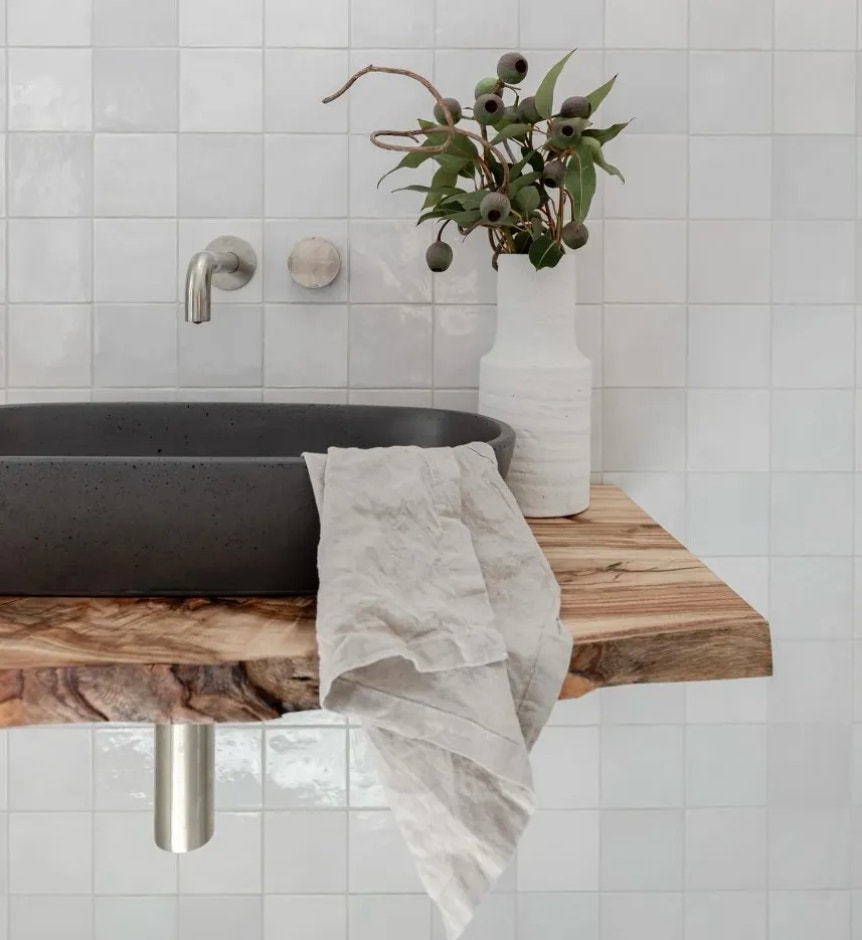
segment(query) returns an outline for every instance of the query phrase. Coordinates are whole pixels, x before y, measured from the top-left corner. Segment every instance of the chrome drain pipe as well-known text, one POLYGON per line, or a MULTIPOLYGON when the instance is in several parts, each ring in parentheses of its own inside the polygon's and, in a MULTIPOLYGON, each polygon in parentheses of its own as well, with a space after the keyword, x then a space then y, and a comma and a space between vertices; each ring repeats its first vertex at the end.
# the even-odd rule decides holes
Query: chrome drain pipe
POLYGON ((214 827, 215 730, 214 724, 157 724, 155 728, 155 840, 160 849, 174 853, 186 853, 202 847, 212 838, 214 827))

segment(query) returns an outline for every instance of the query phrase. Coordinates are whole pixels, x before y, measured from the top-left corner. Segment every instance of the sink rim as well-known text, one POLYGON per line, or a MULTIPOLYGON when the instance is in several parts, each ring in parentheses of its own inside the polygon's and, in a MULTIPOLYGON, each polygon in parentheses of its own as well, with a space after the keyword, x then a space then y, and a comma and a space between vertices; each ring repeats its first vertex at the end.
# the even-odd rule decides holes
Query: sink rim
MULTIPOLYGON (((411 414, 419 416, 449 416, 474 418, 485 424, 489 431, 497 431, 493 437, 474 439, 495 448, 512 449, 515 439, 515 431, 506 423, 486 415, 453 409, 441 409, 428 406, 351 404, 288 402, 241 402, 226 400, 198 402, 118 400, 109 402, 42 402, 8 403, 0 405, 0 420, 4 413, 51 410, 57 412, 87 409, 106 411, 130 406, 141 412, 154 412, 176 410, 204 410, 208 407, 228 406, 238 411, 299 409, 324 413, 345 409, 368 414, 411 414)), ((30 453, 0 454, 0 463, 41 462, 153 464, 166 462, 185 464, 197 464, 215 461, 227 464, 276 463, 282 465, 305 465, 302 456, 269 454, 234 455, 213 453, 199 455, 155 454, 69 454, 60 451, 50 454, 34 454, 30 453)))

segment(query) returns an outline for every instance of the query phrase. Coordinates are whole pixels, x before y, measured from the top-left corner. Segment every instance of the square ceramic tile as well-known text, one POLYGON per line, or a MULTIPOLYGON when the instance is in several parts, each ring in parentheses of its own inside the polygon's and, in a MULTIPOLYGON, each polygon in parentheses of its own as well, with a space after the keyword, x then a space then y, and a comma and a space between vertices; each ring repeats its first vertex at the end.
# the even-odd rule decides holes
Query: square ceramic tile
POLYGON ((137 0, 93 0, 93 41, 96 46, 140 46, 153 47, 177 45, 177 0, 149 0, 144 5, 137 0))
POLYGON ((180 385, 193 387, 244 386, 261 386, 263 376, 263 315, 260 305, 218 303, 214 302, 211 321, 203 331, 197 324, 179 322, 178 377, 180 385))
POLYGON ((809 808, 772 808, 769 815, 769 871, 770 887, 776 889, 829 889, 850 887, 851 828, 849 809, 809 808))
POLYGON ((118 305, 96 305, 94 312, 94 382, 100 386, 163 387, 177 385, 177 312, 174 304, 137 305, 122 304, 118 305))
MULTIPOLYGON (((428 161, 419 168, 403 168, 399 172, 388 175, 396 166, 399 155, 373 146, 365 134, 351 134, 349 138, 349 209, 352 218, 403 218, 415 220, 421 213, 425 195, 403 188, 410 185, 429 185, 437 165, 428 161)), ((486 239, 472 237, 468 239, 458 239, 459 253, 469 244, 480 242, 483 247, 483 264, 491 265, 486 239)), ((331 148, 329 139, 322 139, 320 146, 339 154, 338 148, 331 148)), ((326 175, 326 179, 331 180, 338 173, 335 165, 326 175)), ((347 156, 341 153, 342 168, 348 164, 347 156)), ((451 275, 447 271, 446 280, 451 275)))
POLYGON ((853 627, 853 598, 854 590, 853 563, 850 558, 809 558, 773 558, 771 562, 770 606, 770 621, 774 636, 783 639, 833 639, 850 638, 853 627))
POLYGON ((343 894, 347 888, 347 813, 340 811, 313 811, 268 812, 264 814, 264 889, 267 894, 281 893, 302 894, 343 894), (302 852, 295 851, 298 845, 304 846, 302 852))
POLYGON ((347 899, 343 897, 321 896, 281 896, 265 895, 264 900, 264 940, 283 940, 286 925, 291 925, 291 929, 300 936, 313 937, 317 940, 347 940, 347 899))
POLYGON ((690 475, 688 482, 688 546, 696 555, 765 555, 769 549, 769 477, 762 473, 699 473, 690 475))
POLYGON ((175 217, 177 213, 177 140, 175 135, 149 134, 127 134, 119 135, 97 134, 94 140, 94 198, 93 211, 96 216, 143 217, 175 217))
POLYGON ((768 907, 766 893, 757 891, 709 892, 688 891, 685 897, 685 921, 686 937, 690 940, 724 940, 731 936, 738 940, 766 940, 767 912, 768 907))
POLYGON ((10 130, 31 131, 86 131, 91 129, 93 117, 91 98, 93 77, 90 49, 12 49, 8 55, 9 110, 8 125, 10 130))
POLYGON ((773 473, 772 478, 771 509, 771 547, 774 554, 781 555, 850 555, 853 547, 853 483, 851 475, 820 473, 773 473))
MULTIPOLYGON (((807 892, 773 891, 769 897, 769 940, 802 940, 813 935, 834 940, 848 940, 851 936, 851 914, 850 893, 845 891, 827 891, 807 892)), ((855 924, 857 918, 854 913, 853 918, 855 924)))
POLYGON ((692 221, 689 226, 689 299, 695 303, 705 304, 722 303, 744 304, 769 302, 771 285, 770 265, 771 251, 771 225, 765 221, 692 221), (731 278, 727 272, 734 272, 731 278))
POLYGON ((770 726, 769 731, 769 801, 771 806, 845 806, 850 803, 851 787, 851 729, 850 725, 826 724, 786 724, 770 726))
POLYGON ((338 728, 267 728, 265 734, 265 802, 268 809, 282 809, 339 808, 347 805, 347 749, 346 730, 338 728))
POLYGON ((688 469, 702 471, 767 471, 770 467, 770 394, 768 390, 741 390, 697 389, 688 391, 688 469))
POLYGON ((686 717, 689 722, 738 723, 764 723, 767 717, 767 699, 768 679, 745 679, 699 682, 686 687, 686 717))
POLYGON ((689 140, 681 135, 625 134, 609 145, 609 158, 626 175, 626 186, 619 185, 619 181, 609 179, 605 191, 605 217, 610 218, 644 218, 667 219, 685 218, 687 211, 687 184, 689 160, 689 140))
POLYGON ((177 940, 177 899, 173 897, 99 897, 94 899, 95 909, 95 929, 94 940, 110 940, 122 936, 124 940, 151 940, 154 936, 164 940, 177 940))
POLYGON ((538 937, 544 940, 570 940, 574 936, 584 940, 599 940, 599 894, 590 892, 568 893, 531 893, 521 892, 518 896, 517 924, 519 936, 526 938, 538 937))
POLYGON ((684 940, 684 905, 682 892, 664 893, 615 893, 602 895, 601 920, 603 940, 624 940, 637 935, 661 937, 667 940, 684 940))
POLYGON ((695 807, 761 806, 766 802, 767 788, 766 727, 756 725, 690 725, 685 732, 685 784, 687 805, 695 807))
POLYGON ((215 792, 216 808, 223 810, 259 810, 263 804, 263 781, 262 776, 263 754, 263 738, 261 726, 247 725, 240 727, 217 726, 216 731, 216 755, 217 777, 215 792))
POLYGON ((855 139, 851 136, 832 136, 820 135, 816 137, 789 135, 775 137, 773 145, 773 204, 776 218, 795 220, 820 219, 846 219, 855 217, 856 158, 855 139))
POLYGON ((823 391, 803 390, 780 390, 772 394, 772 469, 776 471, 841 471, 854 469, 854 395, 852 391, 827 390, 823 391))
POLYGON ((248 47, 261 46, 263 41, 264 0, 179 0, 179 41, 182 46, 223 47, 248 47))
POLYGON ((607 470, 657 470, 664 471, 683 470, 685 462, 685 393, 681 390, 649 389, 606 389, 603 396, 603 431, 604 463, 607 470))
POLYGON ((263 60, 261 52, 252 50, 184 49, 180 55, 180 102, 179 121, 181 131, 202 132, 252 132, 263 130, 263 60))
POLYGON ((151 895, 174 894, 177 888, 177 857, 158 848, 154 842, 152 817, 149 813, 131 812, 100 812, 95 814, 94 830, 95 882, 95 893, 105 895, 151 895))
POLYGON ((686 812, 686 888, 698 890, 755 889, 766 886, 766 815, 764 809, 733 808, 729 809, 691 809, 686 812))
POLYGON ((8 136, 9 166, 8 175, 10 215, 28 217, 85 217, 91 215, 92 199, 92 140, 84 134, 41 134, 13 134, 8 136))
POLYGON ((31 219, 9 221, 9 267, 8 300, 14 303, 80 303, 92 300, 91 270, 92 266, 92 225, 90 221, 58 219, 31 219))
MULTIPOLYGON (((93 916, 93 899, 89 897, 63 897, 39 898, 22 896, 9 899, 9 936, 15 940, 45 940, 56 937, 65 940, 93 940, 94 921, 93 916)), ((2 937, 6 936, 4 923, 3 929, 2 937)))
POLYGON ((543 5, 529 4, 520 4, 520 41, 523 46, 530 49, 559 48, 560 36, 578 36, 578 49, 601 49, 604 45, 604 6, 601 0, 582 0, 577 5, 560 0, 550 0, 543 5), (549 20, 554 23, 554 30, 547 29, 549 20))
POLYGON ((772 365, 774 386, 781 388, 836 388, 851 387, 854 382, 854 315, 851 307, 816 306, 778 306, 773 310, 773 334, 772 365))
POLYGON ((432 364, 431 360, 433 327, 431 308, 426 306, 356 305, 351 308, 351 330, 349 354, 351 386, 371 388, 392 387, 404 388, 430 386, 432 376, 432 364))
POLYGON ((89 728, 46 728, 13 729, 9 734, 8 767, 9 790, 8 803, 11 810, 23 811, 58 810, 68 811, 92 809, 92 738, 89 728), (52 763, 63 768, 62 775, 45 771, 52 763))
POLYGON ((768 52, 711 51, 690 53, 690 103, 689 126, 693 134, 769 134, 772 130, 772 58, 768 52), (747 103, 743 113, 728 107, 728 101, 744 99, 747 103))
POLYGON ((774 677, 769 684, 768 701, 768 716, 771 723, 848 723, 852 717, 853 680, 850 643, 839 641, 786 641, 778 639, 773 641, 774 677))
POLYGON ((10 385, 38 387, 63 387, 86 386, 90 385, 91 363, 91 310, 85 305, 19 306, 10 307, 8 315, 8 381, 10 385))
POLYGON ((601 748, 601 798, 603 807, 623 809, 646 808, 671 808, 683 805, 684 737, 682 727, 615 726, 603 728, 601 748))
POLYGON ((494 307, 471 304, 462 306, 436 305, 434 313, 434 357, 433 370, 435 387, 448 387, 461 388, 478 386, 479 372, 479 360, 493 345, 495 335, 496 311, 494 307))
POLYGON ((428 937, 431 929, 431 903, 427 896, 366 895, 349 897, 349 928, 351 940, 377 940, 381 937, 390 935, 406 937, 428 937))
POLYGON ((856 4, 851 0, 825 0, 814 7, 802 0, 775 0, 775 48, 780 49, 824 49, 831 50, 856 48, 856 4))
POLYGON ((259 894, 262 889, 261 856, 262 814, 256 812, 240 813, 221 812, 216 815, 215 835, 208 844, 192 853, 182 856, 179 861, 179 889, 181 894, 212 894, 216 895, 237 894, 259 894))
POLYGON ((393 815, 388 811, 351 811, 350 816, 349 855, 349 891, 356 894, 381 893, 413 894, 422 892, 422 885, 412 859, 393 815))
POLYGON ((344 96, 332 103, 323 106, 320 99, 338 90, 349 75, 347 50, 268 49, 265 54, 264 67, 264 100, 265 130, 269 132, 304 133, 308 132, 327 133, 340 133, 347 131, 348 97, 344 96), (284 93, 296 80, 297 75, 302 76, 303 93, 298 95, 284 93))
POLYGON ((855 98, 856 66, 855 54, 848 52, 776 52, 774 60, 774 131, 779 134, 853 134, 856 126, 855 98))
POLYGON ((605 298, 606 302, 661 303, 676 303, 685 301, 686 265, 686 227, 684 222, 660 221, 610 221, 605 224, 605 260, 604 274, 605 298))
POLYGON ((546 727, 542 733, 532 752, 531 758, 539 808, 545 809, 578 809, 599 806, 599 729, 592 727, 576 728, 546 727))
POLYGON ((9 849, 9 893, 35 895, 88 895, 92 893, 92 864, 93 852, 92 817, 89 812, 50 812, 46 813, 13 813, 9 815, 8 827, 9 849))
POLYGON ((177 293, 177 229, 175 220, 154 220, 130 219, 100 220, 94 223, 94 295, 97 302, 167 302, 175 298, 177 293))
POLYGON ((688 336, 688 383, 694 387, 768 387, 770 383, 771 316, 769 306, 693 306, 689 306, 688 336))
MULTIPOLYGON (((516 914, 516 898, 512 895, 491 895, 485 897, 477 909, 474 917, 463 934, 464 940, 515 940, 517 927, 516 914)), ((446 940, 446 933, 439 910, 435 909, 432 912, 432 927, 431 934, 432 940, 446 940)))
POLYGON ((854 302, 856 269, 854 224, 850 222, 833 221, 809 221, 805 223, 806 243, 802 246, 798 237, 799 225, 795 222, 776 222, 773 231, 773 298, 779 304, 815 303, 845 304, 854 302))
POLYGON ((96 131, 176 131, 178 126, 178 53, 174 50, 132 50, 98 49, 93 52, 94 122, 96 131))
POLYGON ((633 133, 668 134, 685 134, 688 130, 688 100, 689 94, 688 55, 685 51, 633 50, 608 50, 605 57, 605 73, 607 79, 616 74, 620 75, 612 93, 602 106, 596 120, 601 119, 602 125, 626 121, 638 116, 629 129, 633 133))
POLYGON ((690 0, 689 17, 689 28, 690 46, 694 49, 770 49, 772 45, 772 21, 773 5, 772 0, 724 0, 720 4, 710 0, 690 0))
MULTIPOLYGON (((499 3, 492 0, 476 0, 469 4, 460 3, 456 0, 436 0, 436 44, 441 47, 456 48, 470 48, 474 46, 476 37, 481 35, 483 44, 488 48, 505 47, 516 47, 518 40, 518 0, 503 0, 499 3)), ((493 68, 488 68, 488 73, 493 75, 493 68)))
POLYGON ((354 304, 411 303, 428 303, 431 299, 431 274, 428 270, 424 257, 431 234, 409 222, 369 221, 355 221, 350 223, 350 299, 354 304))
POLYGON ((265 0, 265 45, 272 46, 324 48, 348 46, 349 37, 349 0, 321 0, 311 5, 298 0, 265 0))
POLYGON ((657 387, 680 386, 685 384, 686 366, 686 312, 684 306, 660 305, 606 305, 604 313, 604 356, 603 369, 604 385, 614 387, 657 387))
POLYGON ((689 195, 689 211, 692 219, 768 219, 771 215, 772 178, 773 172, 772 161, 773 139, 767 136, 741 136, 718 135, 714 136, 693 136, 688 139, 690 166, 689 195))
MULTIPOLYGON (((263 914, 261 898, 252 896, 244 897, 206 897, 180 896, 179 902, 178 940, 197 940, 202 937, 212 940, 234 940, 240 936, 248 940, 263 940, 263 914)), ((293 921, 285 921, 294 928, 293 921)))
POLYGON ((517 859, 518 890, 529 891, 595 891, 599 885, 599 814, 598 810, 557 811, 540 809, 533 817, 520 842, 517 859))
POLYGON ((349 732, 349 763, 348 768, 349 790, 349 803, 351 808, 370 809, 388 809, 388 799, 378 774, 375 754, 365 732, 360 728, 351 728, 349 732))
POLYGON ((7 0, 6 8, 7 26, 7 41, 10 46, 89 46, 91 42, 91 19, 92 5, 91 0, 7 0))
POLYGON ((623 725, 627 726, 644 725, 661 725, 678 724, 684 721, 685 700, 684 687, 674 683, 652 685, 638 689, 634 686, 609 687, 601 690, 601 713, 600 720, 602 726, 623 725), (641 696, 635 695, 636 691, 641 691, 641 696))
POLYGON ((143 725, 131 728, 98 728, 94 730, 94 764, 93 769, 95 806, 97 810, 150 810, 153 805, 154 773, 154 735, 152 727, 143 725))
POLYGON ((294 134, 290 135, 267 135, 265 139, 265 152, 264 203, 266 216, 273 218, 331 217, 342 218, 347 215, 348 187, 347 137, 321 134, 305 135, 294 134), (322 185, 309 186, 308 171, 313 166, 315 177, 322 185))
POLYGON ((688 13, 686 0, 665 0, 652 4, 647 16, 643 7, 635 0, 607 0, 605 17, 605 43, 611 48, 686 48, 688 40, 688 13))
POLYGON ((604 810, 601 819, 601 883, 603 891, 675 891, 681 889, 683 881, 683 812, 676 810, 604 810))
POLYGON ((259 217, 263 211, 263 138, 259 135, 227 134, 197 134, 185 133, 179 136, 179 181, 178 185, 179 213, 182 217, 259 217))
POLYGON ((434 45, 434 3, 417 5, 405 4, 397 0, 353 0, 350 6, 351 47, 355 49, 369 48, 384 49, 419 48, 434 45))
MULTIPOLYGON (((376 129, 391 126, 394 115, 432 116, 433 100, 422 85, 406 78, 395 75, 378 74, 366 76, 352 88, 349 94, 350 132, 368 134, 376 129)), ((385 56, 387 66, 408 69, 424 75, 431 74, 434 67, 433 53, 429 50, 387 50, 380 56, 385 56)), ((374 53, 356 50, 350 54, 350 71, 354 72, 366 65, 374 53)), ((488 70, 493 74, 497 56, 489 55, 488 70)), ((343 79, 339 79, 329 90, 330 94, 342 85, 343 79)), ((392 154, 395 158, 390 165, 397 165, 399 154, 392 154)), ((331 108, 335 104, 328 104, 325 108, 331 108)))
POLYGON ((292 304, 288 305, 267 305, 265 309, 265 329, 267 341, 264 347, 265 362, 264 367, 265 383, 269 386, 306 386, 320 388, 345 386, 347 382, 347 358, 348 312, 345 305, 292 304))

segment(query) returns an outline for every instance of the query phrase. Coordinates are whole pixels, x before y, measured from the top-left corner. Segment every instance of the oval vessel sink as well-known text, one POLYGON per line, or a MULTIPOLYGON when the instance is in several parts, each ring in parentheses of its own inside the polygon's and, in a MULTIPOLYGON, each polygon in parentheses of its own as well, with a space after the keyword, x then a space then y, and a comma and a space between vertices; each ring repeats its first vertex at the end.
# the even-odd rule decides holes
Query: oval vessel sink
POLYGON ((316 556, 320 523, 301 453, 326 451, 329 446, 365 448, 398 445, 438 447, 485 441, 494 448, 502 473, 506 472, 514 443, 513 430, 498 421, 466 413, 416 408, 274 404, 199 403, 15 404, 0 407, 0 595, 254 595, 312 593, 317 587, 316 556))

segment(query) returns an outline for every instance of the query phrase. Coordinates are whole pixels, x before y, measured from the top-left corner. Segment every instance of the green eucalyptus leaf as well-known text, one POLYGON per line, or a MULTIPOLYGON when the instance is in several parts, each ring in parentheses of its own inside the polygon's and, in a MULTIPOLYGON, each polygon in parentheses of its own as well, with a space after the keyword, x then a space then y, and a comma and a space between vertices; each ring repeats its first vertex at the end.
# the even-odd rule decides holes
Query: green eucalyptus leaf
POLYGON ((595 112, 599 106, 605 99, 612 89, 618 76, 615 75, 607 82, 586 96, 587 100, 591 103, 593 112, 595 112))
POLYGON ((491 145, 495 145, 509 139, 513 138, 522 137, 530 131, 532 125, 518 123, 514 123, 508 125, 495 136, 491 141, 491 145))
POLYGON ((516 254, 528 254, 530 248, 533 243, 532 235, 528 232, 523 230, 516 233, 513 239, 516 254))
POLYGON ((377 183, 377 188, 379 188, 383 180, 398 170, 404 168, 409 168, 414 169, 419 167, 432 156, 429 154, 412 152, 414 153, 407 153, 397 165, 382 176, 377 183))
POLYGON ((574 214, 577 221, 582 222, 586 219, 596 190, 597 181, 592 148, 582 140, 573 151, 569 159, 565 183, 566 188, 572 196, 574 205, 574 214))
POLYGON ((625 182, 625 178, 620 170, 607 162, 604 156, 601 144, 594 138, 586 138, 583 142, 585 146, 589 146, 593 161, 607 173, 610 175, 616 176, 625 182))
POLYGON ((431 158, 438 164, 441 169, 449 170, 453 175, 457 175, 460 171, 469 165, 470 161, 460 156, 455 156, 443 153, 434 155, 431 158))
POLYGON ((483 188, 471 193, 467 193, 458 199, 458 202, 466 209, 478 207, 484 198, 489 194, 489 190, 483 188))
POLYGON ((547 234, 543 234, 534 240, 529 250, 529 258, 535 269, 540 270, 546 267, 554 267, 563 255, 563 252, 559 245, 547 234))
POLYGON ((551 68, 541 83, 535 95, 535 105, 540 117, 548 119, 553 113, 553 99, 556 83, 565 66, 576 50, 572 50, 551 68))
POLYGON ((535 150, 527 150, 522 155, 520 159, 510 167, 510 177, 513 178, 517 177, 523 170, 533 156, 538 154, 535 150))
POLYGON ((435 193, 443 195, 450 195, 454 193, 460 193, 465 191, 453 186, 430 186, 414 184, 397 188, 392 190, 393 193, 406 191, 424 193, 435 193))
POLYGON ((481 219, 481 212, 477 209, 469 209, 469 210, 457 212, 446 216, 460 226, 468 226, 472 225, 481 219))
POLYGON ((520 176, 511 183, 509 189, 509 196, 513 197, 523 188, 536 182, 541 178, 541 174, 537 172, 531 172, 520 176))
POLYGON ((616 138, 631 122, 628 121, 624 123, 618 123, 604 129, 592 128, 584 131, 583 135, 598 140, 602 145, 616 138))

